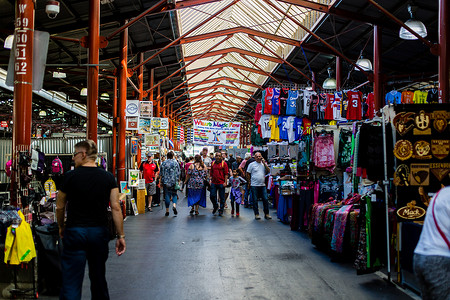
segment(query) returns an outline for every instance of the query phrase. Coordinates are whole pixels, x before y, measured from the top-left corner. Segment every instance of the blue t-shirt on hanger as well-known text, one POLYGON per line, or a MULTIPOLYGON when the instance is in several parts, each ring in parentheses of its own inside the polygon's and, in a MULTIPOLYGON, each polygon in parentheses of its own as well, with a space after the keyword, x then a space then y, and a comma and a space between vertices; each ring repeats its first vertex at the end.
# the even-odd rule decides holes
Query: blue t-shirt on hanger
POLYGON ((294 120, 293 129, 294 127, 295 136, 295 140, 299 140, 302 137, 303 133, 302 122, 303 124, 303 118, 299 118, 297 116, 294 120))
POLYGON ((284 140, 288 140, 288 125, 287 121, 288 117, 286 116, 280 116, 278 119, 278 128, 279 126, 280 139, 284 140))
POLYGON ((298 90, 289 90, 287 102, 287 106, 286 113, 288 115, 296 115, 296 109, 298 94, 298 90))
POLYGON ((400 92, 396 90, 391 90, 393 91, 388 92, 385 97, 386 102, 386 106, 388 104, 400 104, 401 102, 401 94, 400 92))
POLYGON ((280 89, 278 88, 274 88, 273 90, 272 107, 272 115, 279 115, 280 109, 280 99, 279 101, 280 93, 280 89))

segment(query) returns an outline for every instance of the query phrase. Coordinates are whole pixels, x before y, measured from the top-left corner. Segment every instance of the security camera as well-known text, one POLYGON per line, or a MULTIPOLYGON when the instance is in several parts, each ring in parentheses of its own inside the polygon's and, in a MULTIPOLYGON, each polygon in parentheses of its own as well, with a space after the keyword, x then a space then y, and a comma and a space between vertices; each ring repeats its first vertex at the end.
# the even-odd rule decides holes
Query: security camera
POLYGON ((56 17, 60 11, 60 3, 57 1, 47 1, 45 10, 49 18, 52 19, 56 18, 56 17))

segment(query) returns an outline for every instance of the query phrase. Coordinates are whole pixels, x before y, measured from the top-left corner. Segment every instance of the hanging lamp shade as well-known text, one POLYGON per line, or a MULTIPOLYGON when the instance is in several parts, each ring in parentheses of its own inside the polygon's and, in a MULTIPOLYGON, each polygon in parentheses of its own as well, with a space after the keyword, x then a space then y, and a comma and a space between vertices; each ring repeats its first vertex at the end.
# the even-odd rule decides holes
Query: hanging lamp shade
POLYGON ((14 35, 9 35, 5 40, 4 44, 4 48, 7 49, 12 49, 14 40, 14 35))
POLYGON ((102 100, 109 100, 109 94, 105 92, 106 93, 102 93, 100 97, 102 100))
MULTIPOLYGON (((373 69, 372 64, 370 60, 361 56, 357 61, 356 64, 357 65, 363 70, 366 71, 372 71, 373 69)), ((359 70, 358 68, 357 70, 359 70)))
POLYGON ((336 89, 337 84, 336 83, 336 79, 332 78, 331 75, 331 68, 328 68, 328 72, 329 76, 323 83, 322 85, 323 89, 336 89))
POLYGON ((88 93, 87 88, 82 88, 80 92, 80 96, 87 96, 88 93))
MULTIPOLYGON (((408 11, 410 14, 411 18, 407 21, 406 20, 405 25, 412 29, 415 32, 423 38, 427 36, 427 30, 425 25, 420 21, 414 18, 414 14, 418 6, 408 5, 408 11)), ((399 36, 401 39, 408 40, 414 40, 419 39, 403 27, 402 26, 399 32, 399 36)))

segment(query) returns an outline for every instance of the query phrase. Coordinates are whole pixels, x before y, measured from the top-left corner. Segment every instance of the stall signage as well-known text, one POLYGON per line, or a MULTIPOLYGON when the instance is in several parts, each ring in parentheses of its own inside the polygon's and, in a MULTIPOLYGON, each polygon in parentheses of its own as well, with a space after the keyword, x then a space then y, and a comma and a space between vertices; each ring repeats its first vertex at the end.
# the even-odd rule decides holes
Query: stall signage
POLYGON ((126 117, 139 117, 139 100, 126 100, 126 117))
POLYGON ((8 125, 7 121, 1 121, 0 126, 0 127, 4 128, 8 127, 8 125))
POLYGON ((161 118, 160 121, 160 129, 169 129, 169 122, 168 118, 161 118))
POLYGON ((402 218, 410 220, 422 218, 426 213, 426 210, 420 207, 416 206, 415 205, 416 201, 411 201, 411 202, 407 204, 408 205, 397 210, 397 215, 402 218))

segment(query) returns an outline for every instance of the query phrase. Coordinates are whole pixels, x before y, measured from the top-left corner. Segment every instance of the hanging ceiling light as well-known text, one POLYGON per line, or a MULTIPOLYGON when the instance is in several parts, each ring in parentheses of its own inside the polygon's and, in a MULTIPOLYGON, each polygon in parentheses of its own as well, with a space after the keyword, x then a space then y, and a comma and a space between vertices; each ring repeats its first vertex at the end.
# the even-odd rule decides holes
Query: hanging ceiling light
POLYGON ((41 110, 39 113, 39 117, 42 117, 40 118, 45 117, 47 116, 47 112, 45 110, 41 110))
POLYGON ((87 88, 82 88, 80 92, 80 96, 87 96, 88 90, 87 92, 87 88))
MULTIPOLYGON (((361 55, 359 59, 357 60, 356 65, 357 65, 364 71, 371 71, 373 70, 371 61, 369 59, 365 58, 361 55)), ((360 70, 358 69, 357 69, 358 71, 360 70)))
POLYGON ((101 100, 106 100, 104 101, 109 100, 109 94, 105 92, 106 93, 102 93, 100 97, 101 100))
POLYGON ((57 70, 59 71, 54 71, 53 74, 53 78, 66 78, 66 73, 62 72, 62 70, 57 70))
MULTIPOLYGON (((408 5, 408 11, 410 14, 411 18, 407 21, 406 20, 405 25, 412 29, 415 32, 423 38, 427 36, 427 30, 425 26, 421 21, 417 20, 414 18, 414 14, 417 8, 418 7, 413 5, 409 4, 408 5)), ((399 32, 399 37, 406 40, 414 40, 418 39, 417 37, 403 27, 402 26, 399 32)))
POLYGON ((9 35, 5 40, 4 44, 4 48, 7 49, 12 49, 14 39, 14 35, 9 35))
POLYGON ((322 86, 324 90, 325 89, 336 89, 336 81, 335 79, 331 77, 331 68, 328 68, 328 73, 329 77, 324 81, 322 86))

